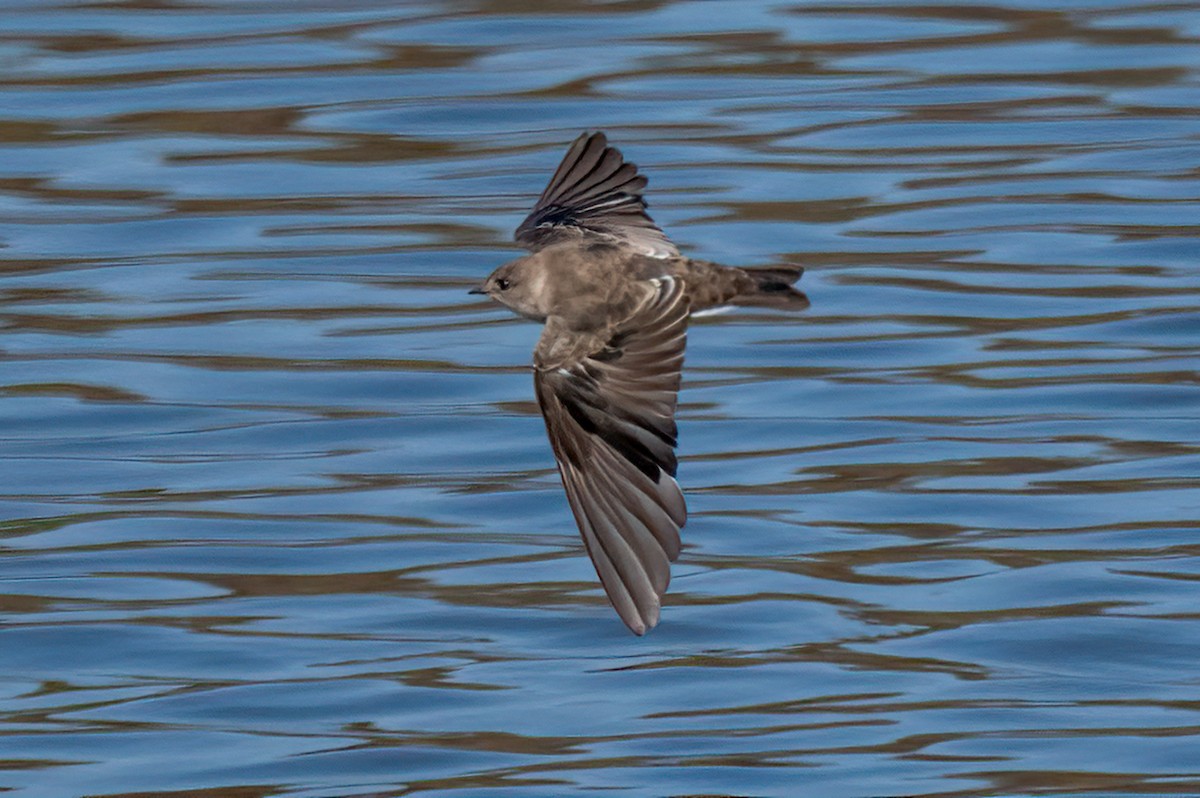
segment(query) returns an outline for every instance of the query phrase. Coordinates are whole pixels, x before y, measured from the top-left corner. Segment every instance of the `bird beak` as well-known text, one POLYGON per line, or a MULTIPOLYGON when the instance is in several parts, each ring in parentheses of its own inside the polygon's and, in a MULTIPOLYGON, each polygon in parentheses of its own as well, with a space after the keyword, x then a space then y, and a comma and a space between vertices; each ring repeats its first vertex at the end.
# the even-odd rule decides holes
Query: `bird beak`
POLYGON ((468 294, 486 295, 487 293, 482 284, 473 288, 468 291, 468 294))

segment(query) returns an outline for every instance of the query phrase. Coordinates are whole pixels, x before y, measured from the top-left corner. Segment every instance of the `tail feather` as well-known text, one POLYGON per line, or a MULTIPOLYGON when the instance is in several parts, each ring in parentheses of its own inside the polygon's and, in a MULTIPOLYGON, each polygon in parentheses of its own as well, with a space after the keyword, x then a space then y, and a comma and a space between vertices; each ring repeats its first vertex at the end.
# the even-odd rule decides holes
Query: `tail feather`
MULTIPOLYGON (((805 294, 792 286, 803 274, 803 268, 798 266, 776 266, 757 268, 726 267, 713 262, 697 259, 681 258, 670 262, 675 275, 683 279, 688 287, 688 298, 693 314, 731 305, 762 307, 796 311, 809 307, 809 301, 805 294)), ((653 261, 653 269, 661 269, 661 261, 653 261)))
POLYGON ((803 267, 795 266, 778 266, 774 267, 752 268, 741 269, 752 281, 749 290, 744 290, 731 300, 732 304, 753 307, 766 307, 796 311, 802 310, 808 307, 810 303, 808 297, 801 291, 793 287, 793 283, 799 280, 803 273, 803 267))

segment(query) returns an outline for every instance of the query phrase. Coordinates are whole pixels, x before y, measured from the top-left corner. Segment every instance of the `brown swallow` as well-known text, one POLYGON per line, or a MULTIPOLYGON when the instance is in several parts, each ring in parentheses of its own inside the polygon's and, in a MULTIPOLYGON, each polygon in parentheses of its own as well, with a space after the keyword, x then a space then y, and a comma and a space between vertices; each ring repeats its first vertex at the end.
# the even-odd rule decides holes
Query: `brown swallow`
POLYGON ((471 293, 486 294, 521 315, 546 325, 533 353, 535 390, 566 493, 584 542, 609 599, 624 623, 639 636, 657 624, 673 561, 681 551, 680 529, 686 522, 686 505, 676 479, 676 409, 689 313, 725 304, 750 305, 799 310, 809 306, 806 296, 791 286, 803 273, 797 266, 742 270, 684 256, 649 217, 642 194, 648 180, 598 133, 580 135, 572 144, 529 216, 516 229, 515 240, 533 253, 502 265, 471 293))

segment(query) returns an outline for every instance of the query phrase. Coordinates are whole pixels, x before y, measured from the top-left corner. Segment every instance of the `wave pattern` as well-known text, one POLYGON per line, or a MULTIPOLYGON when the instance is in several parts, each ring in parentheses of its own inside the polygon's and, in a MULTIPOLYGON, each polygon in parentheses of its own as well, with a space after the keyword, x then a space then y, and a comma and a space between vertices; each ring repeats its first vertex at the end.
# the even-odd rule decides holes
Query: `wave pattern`
POLYGON ((1200 578, 1200 4, 1091 1, 953 5, 629 2, 239 2, 103 3, 45 0, 0 8, 0 727, 0 790, 12 795, 324 796, 561 794, 850 796, 1187 795, 1200 794, 1197 582, 1200 578), (607 607, 577 537, 553 467, 526 368, 537 330, 464 293, 513 251, 508 239, 565 146, 580 130, 602 128, 650 175, 654 216, 689 253, 734 264, 804 263, 812 309, 797 317, 745 311, 698 320, 691 332, 680 417, 682 478, 694 513, 660 628, 643 640, 627 635, 607 607))

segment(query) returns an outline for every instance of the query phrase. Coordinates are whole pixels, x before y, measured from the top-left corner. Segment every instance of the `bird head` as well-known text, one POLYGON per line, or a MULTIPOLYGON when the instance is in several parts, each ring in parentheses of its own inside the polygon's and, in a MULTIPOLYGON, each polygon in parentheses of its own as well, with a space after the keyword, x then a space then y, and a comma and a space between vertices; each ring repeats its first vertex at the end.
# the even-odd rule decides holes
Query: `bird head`
POLYGON ((532 257, 525 257, 505 264, 496 269, 484 282, 468 292, 472 294, 485 295, 499 302, 520 315, 538 321, 544 321, 547 315, 544 308, 547 300, 544 273, 532 257))

